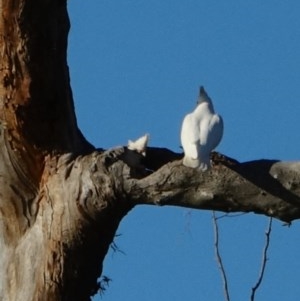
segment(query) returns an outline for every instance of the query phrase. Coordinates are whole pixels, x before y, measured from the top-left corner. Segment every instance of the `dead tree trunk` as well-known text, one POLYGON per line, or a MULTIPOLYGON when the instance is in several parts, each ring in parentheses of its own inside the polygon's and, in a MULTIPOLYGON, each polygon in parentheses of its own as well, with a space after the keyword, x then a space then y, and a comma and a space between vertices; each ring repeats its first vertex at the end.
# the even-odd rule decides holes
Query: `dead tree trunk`
POLYGON ((188 169, 181 164, 181 155, 165 149, 149 148, 146 163, 147 171, 136 170, 126 164, 126 147, 107 151, 96 150, 83 137, 77 126, 69 80, 68 66, 66 60, 67 38, 69 23, 65 0, 40 1, 20 0, 0 0, 0 54, 0 202, 0 300, 18 300, 22 301, 43 300, 88 300, 98 289, 97 279, 101 274, 102 262, 112 241, 120 221, 135 205, 142 204, 182 206, 209 210, 254 212, 271 216, 289 222, 300 217, 300 163, 290 164, 263 160, 241 164, 224 156, 214 155, 215 166, 210 172, 203 174, 196 170, 188 169))
POLYGON ((67 37, 69 24, 65 0, 45 1, 2 0, 0 6, 1 15, 0 26, 1 60, 0 117, 1 121, 0 132, 1 161, 0 166, 0 207, 1 211, 0 230, 0 264, 1 268, 0 281, 0 300, 88 300, 90 295, 96 290, 96 278, 101 272, 101 263, 121 218, 130 208, 124 205, 114 210, 116 197, 112 188, 110 178, 101 164, 94 164, 94 168, 99 168, 99 172, 94 171, 93 176, 88 175, 91 166, 86 159, 79 160, 77 156, 92 152, 93 148, 83 137, 77 128, 66 60, 67 37), (101 183, 100 192, 93 185, 94 181, 101 183))

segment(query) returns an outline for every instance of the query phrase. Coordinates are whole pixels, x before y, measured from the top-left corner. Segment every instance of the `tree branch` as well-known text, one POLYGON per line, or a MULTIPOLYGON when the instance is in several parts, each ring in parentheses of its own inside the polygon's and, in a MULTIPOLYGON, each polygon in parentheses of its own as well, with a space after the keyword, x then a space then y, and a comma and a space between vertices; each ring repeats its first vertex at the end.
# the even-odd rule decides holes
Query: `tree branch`
POLYGON ((255 299, 255 294, 262 282, 266 266, 267 260, 268 260, 267 256, 267 252, 269 247, 271 230, 272 230, 272 216, 269 220, 268 228, 267 229, 266 234, 265 232, 266 237, 265 248, 264 246, 263 252, 261 268, 258 279, 256 283, 252 288, 252 291, 250 299, 252 301, 256 300, 255 299))
POLYGON ((157 166, 151 174, 140 179, 127 178, 123 187, 133 203, 137 205, 141 204, 158 205, 162 206, 166 205, 186 207, 207 210, 213 210, 227 212, 252 212, 274 217, 287 223, 300 218, 300 162, 282 162, 274 160, 260 160, 242 163, 228 157, 216 153, 212 153, 213 167, 210 171, 204 173, 198 170, 185 167, 179 159, 183 155, 174 153, 168 150, 150 148, 148 163, 158 154, 163 158, 161 167, 157 166), (169 155, 169 163, 167 159, 169 155))
POLYGON ((213 210, 212 215, 214 230, 214 235, 215 239, 214 244, 216 257, 219 268, 221 272, 221 275, 223 283, 223 287, 224 295, 227 301, 230 301, 229 291, 228 287, 228 283, 224 266, 222 260, 219 250, 219 232, 217 220, 215 213, 213 210))

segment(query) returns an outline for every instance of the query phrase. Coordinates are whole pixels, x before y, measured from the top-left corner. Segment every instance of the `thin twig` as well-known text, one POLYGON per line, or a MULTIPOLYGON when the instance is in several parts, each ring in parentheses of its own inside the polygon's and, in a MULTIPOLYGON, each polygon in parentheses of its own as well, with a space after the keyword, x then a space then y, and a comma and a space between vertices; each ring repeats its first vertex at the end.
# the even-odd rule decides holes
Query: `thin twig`
POLYGON ((229 301, 230 301, 230 299, 228 287, 228 283, 225 270, 219 250, 219 231, 217 222, 217 218, 215 214, 215 211, 212 212, 212 213, 214 229, 214 234, 215 238, 214 243, 215 252, 218 265, 219 268, 221 272, 221 278, 222 276, 224 294, 226 299, 224 300, 229 301))
POLYGON ((112 279, 107 276, 103 275, 100 280, 97 281, 98 287, 98 293, 99 293, 102 298, 105 292, 108 288, 112 279))
MULTIPOLYGON (((113 254, 117 252, 122 253, 124 255, 126 255, 124 251, 122 251, 116 243, 114 239, 110 245, 110 247, 113 251, 113 254)), ((116 233, 115 238, 120 236, 123 234, 117 234, 116 233)))
POLYGON ((265 245, 263 251, 261 268, 258 279, 256 283, 252 288, 252 291, 250 299, 252 301, 256 300, 255 299, 255 294, 262 282, 264 274, 266 268, 266 264, 268 259, 267 256, 267 252, 269 247, 271 230, 272 230, 272 217, 270 217, 269 220, 269 222, 267 230, 265 233, 266 237, 265 245))
POLYGON ((224 218, 233 218, 245 215, 246 214, 248 214, 248 212, 245 212, 241 213, 230 213, 232 214, 228 213, 224 214, 217 217, 215 218, 218 220, 224 218))

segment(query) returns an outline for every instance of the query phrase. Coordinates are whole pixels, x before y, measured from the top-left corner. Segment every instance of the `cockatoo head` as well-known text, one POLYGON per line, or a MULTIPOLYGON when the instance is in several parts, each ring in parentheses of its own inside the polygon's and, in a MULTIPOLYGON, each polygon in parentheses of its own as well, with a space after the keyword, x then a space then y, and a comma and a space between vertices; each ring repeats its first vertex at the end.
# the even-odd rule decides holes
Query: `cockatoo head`
POLYGON ((143 156, 146 156, 146 152, 147 144, 149 140, 149 134, 145 134, 145 135, 141 137, 134 141, 130 140, 128 140, 128 144, 127 148, 130 150, 135 151, 143 156))
POLYGON ((198 100, 197 101, 197 105, 198 105, 205 102, 212 104, 212 102, 210 98, 206 92, 203 86, 201 86, 199 92, 198 100))

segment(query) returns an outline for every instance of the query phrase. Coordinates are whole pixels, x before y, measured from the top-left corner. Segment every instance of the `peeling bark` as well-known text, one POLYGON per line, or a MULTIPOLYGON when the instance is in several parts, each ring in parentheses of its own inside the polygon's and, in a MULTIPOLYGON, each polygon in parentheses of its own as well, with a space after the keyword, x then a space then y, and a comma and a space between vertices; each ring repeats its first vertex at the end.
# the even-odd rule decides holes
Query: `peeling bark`
POLYGON ((43 300, 63 300, 82 301, 87 300, 100 289, 97 280, 102 271, 102 263, 122 218, 135 206, 145 204, 162 206, 166 205, 179 206, 208 210, 253 212, 268 215, 287 222, 300 217, 300 163, 292 163, 263 160, 241 163, 222 155, 213 154, 214 167, 206 173, 184 167, 181 160, 183 156, 166 149, 149 148, 144 163, 145 168, 129 166, 134 160, 127 159, 135 153, 129 153, 125 147, 105 151, 97 150, 85 140, 77 126, 70 85, 66 54, 69 23, 65 0, 41 0, 37 1, 23 0, 0 0, 0 206, 0 300, 18 300, 22 301, 43 300))

